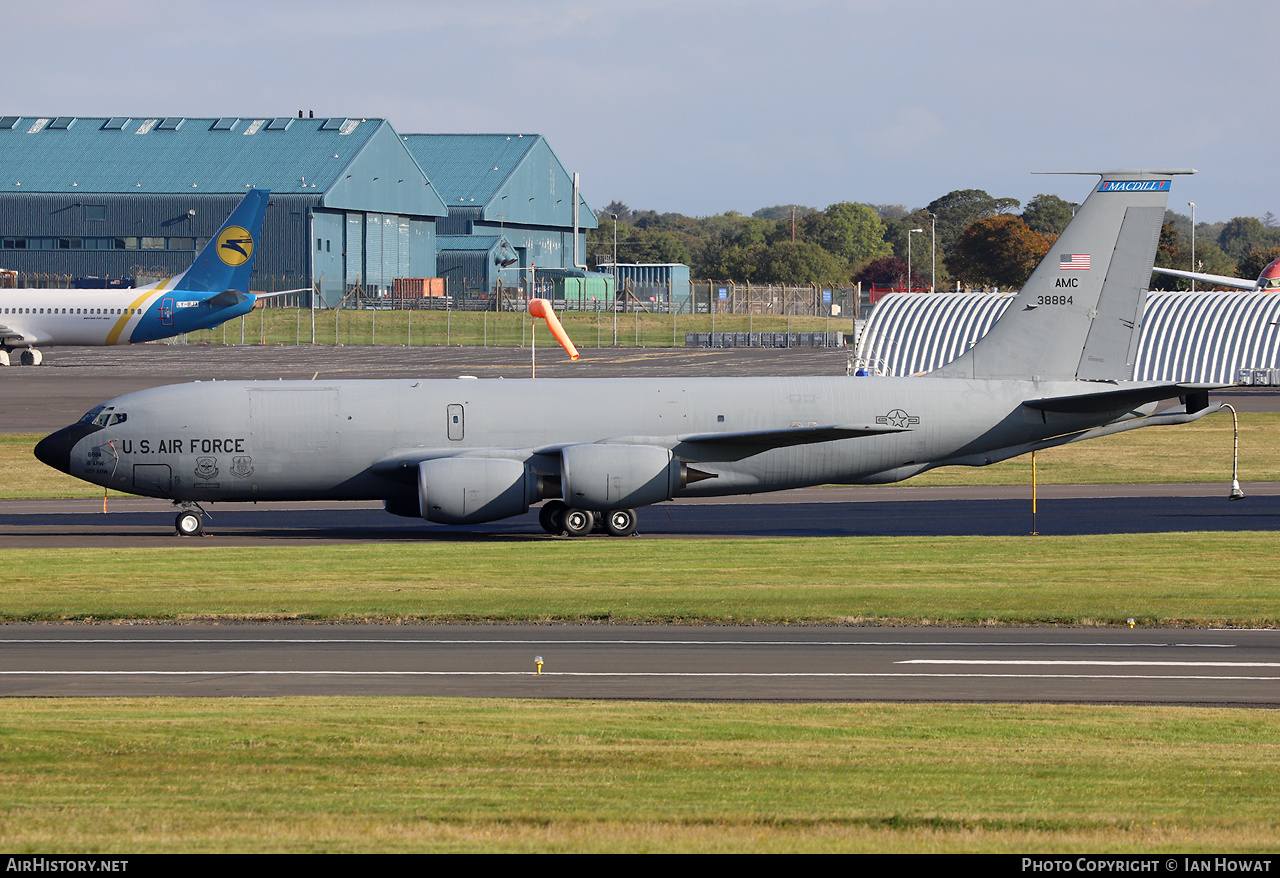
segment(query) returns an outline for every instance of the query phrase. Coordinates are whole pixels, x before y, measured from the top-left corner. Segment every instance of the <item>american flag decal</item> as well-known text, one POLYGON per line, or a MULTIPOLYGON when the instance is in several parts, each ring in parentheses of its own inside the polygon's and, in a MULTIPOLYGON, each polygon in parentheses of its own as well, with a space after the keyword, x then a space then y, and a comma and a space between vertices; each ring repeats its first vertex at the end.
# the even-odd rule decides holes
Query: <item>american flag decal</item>
POLYGON ((1090 254, 1062 254, 1060 257, 1060 270, 1065 271, 1085 271, 1090 270, 1090 254))

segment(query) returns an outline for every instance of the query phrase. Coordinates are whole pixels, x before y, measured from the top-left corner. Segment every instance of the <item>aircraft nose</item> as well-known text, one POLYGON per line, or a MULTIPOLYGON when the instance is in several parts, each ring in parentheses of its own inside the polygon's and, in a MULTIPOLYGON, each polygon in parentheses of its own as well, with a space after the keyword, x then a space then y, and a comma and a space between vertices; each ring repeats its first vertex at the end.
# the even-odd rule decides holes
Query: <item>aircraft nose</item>
POLYGON ((81 439, 101 428, 91 424, 75 424, 56 431, 38 442, 34 450, 35 457, 43 463, 64 473, 70 473, 70 459, 73 448, 81 439))

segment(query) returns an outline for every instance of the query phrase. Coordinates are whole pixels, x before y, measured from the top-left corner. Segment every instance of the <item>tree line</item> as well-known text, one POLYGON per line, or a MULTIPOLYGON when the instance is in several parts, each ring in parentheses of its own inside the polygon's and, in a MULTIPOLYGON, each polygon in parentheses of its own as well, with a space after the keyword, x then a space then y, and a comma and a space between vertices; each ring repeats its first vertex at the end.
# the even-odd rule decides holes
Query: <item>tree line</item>
MULTIPOLYGON (((620 263, 684 263, 694 277, 766 284, 851 283, 928 288, 935 272, 933 237, 936 232, 936 289, 1020 288, 1069 222, 1077 205, 1052 194, 1038 194, 1024 206, 1016 199, 994 197, 982 190, 955 190, 913 211, 900 204, 835 203, 822 210, 804 205, 778 205, 761 209, 748 216, 732 211, 706 218, 633 209, 616 200, 597 212, 599 227, 588 232, 588 250, 597 265, 612 262, 616 227, 617 258, 620 263)), ((1237 217, 1225 223, 1197 223, 1195 234, 1195 271, 1253 279, 1272 260, 1280 257, 1280 222, 1269 212, 1263 217, 1237 217)), ((1191 218, 1167 210, 1156 259, 1156 266, 1191 270, 1191 218)), ((1152 289, 1189 289, 1189 281, 1153 274, 1152 289)))

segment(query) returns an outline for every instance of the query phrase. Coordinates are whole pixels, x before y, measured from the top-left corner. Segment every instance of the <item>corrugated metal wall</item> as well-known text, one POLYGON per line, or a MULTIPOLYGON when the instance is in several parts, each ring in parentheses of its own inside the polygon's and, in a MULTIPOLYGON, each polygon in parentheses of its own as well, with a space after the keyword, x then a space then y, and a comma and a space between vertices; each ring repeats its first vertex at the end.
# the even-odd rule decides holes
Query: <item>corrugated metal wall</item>
MULTIPOLYGON (((241 198, 238 194, 202 195, 87 194, 80 196, 11 193, 0 199, 0 236, 111 237, 190 237, 206 239, 214 235, 241 198), (103 206, 104 220, 86 220, 86 206, 103 206)), ((195 258, 195 250, 10 250, 0 250, 0 267, 22 272, 80 276, 132 276, 138 269, 171 275, 186 269, 195 258)), ((255 259, 254 278, 282 277, 304 278, 308 265, 307 212, 320 201, 318 196, 272 196, 264 225, 264 235, 255 259)))
MULTIPOLYGON (((1149 293, 1134 374, 1136 380, 1234 383, 1240 368, 1280 368, 1280 299, 1280 295, 1242 292, 1218 293, 1149 293)), ((921 294, 893 293, 879 300, 859 338, 856 355, 889 375, 912 375, 932 371, 957 357, 984 335, 1013 300, 1013 295, 979 294, 921 294)))
POLYGON ((1240 368, 1272 368, 1280 365, 1280 295, 1261 293, 1150 293, 1134 376, 1140 380, 1169 380, 1211 382, 1234 382, 1240 368))

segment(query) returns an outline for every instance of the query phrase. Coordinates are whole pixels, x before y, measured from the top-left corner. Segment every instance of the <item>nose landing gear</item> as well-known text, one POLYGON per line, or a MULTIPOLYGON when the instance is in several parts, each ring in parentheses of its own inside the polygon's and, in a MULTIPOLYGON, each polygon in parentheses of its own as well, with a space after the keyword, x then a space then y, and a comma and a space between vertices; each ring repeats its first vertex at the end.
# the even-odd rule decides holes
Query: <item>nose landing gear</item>
POLYGON ((184 537, 194 537, 203 535, 204 519, 207 514, 198 504, 186 503, 180 505, 180 510, 175 519, 175 530, 178 535, 184 537))

